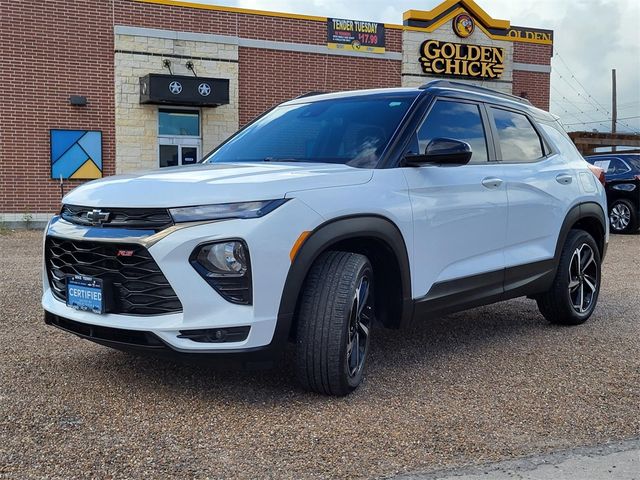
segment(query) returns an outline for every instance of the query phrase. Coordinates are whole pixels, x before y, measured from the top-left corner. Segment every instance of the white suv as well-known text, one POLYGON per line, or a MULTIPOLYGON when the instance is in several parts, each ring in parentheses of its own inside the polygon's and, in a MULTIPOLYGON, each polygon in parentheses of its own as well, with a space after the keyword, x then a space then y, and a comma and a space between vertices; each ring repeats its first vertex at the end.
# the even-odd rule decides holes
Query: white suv
POLYGON ((80 186, 64 198, 61 213, 53 218, 46 229, 43 280, 45 321, 79 336, 114 348, 238 358, 247 363, 270 360, 290 341, 295 342, 298 378, 305 388, 328 394, 345 395, 361 383, 374 323, 397 329, 415 320, 521 296, 536 299, 541 312, 551 323, 576 325, 587 320, 596 306, 601 280, 601 264, 608 242, 605 191, 555 119, 522 99, 467 85, 439 81, 414 89, 387 89, 302 96, 273 108, 231 137, 197 165, 108 178, 80 186))

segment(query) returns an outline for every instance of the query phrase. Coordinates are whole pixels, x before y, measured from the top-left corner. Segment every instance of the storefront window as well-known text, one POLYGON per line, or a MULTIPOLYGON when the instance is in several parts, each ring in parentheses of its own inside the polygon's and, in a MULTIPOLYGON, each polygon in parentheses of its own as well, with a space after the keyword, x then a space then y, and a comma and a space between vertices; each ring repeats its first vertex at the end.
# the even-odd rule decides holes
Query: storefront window
POLYGON ((161 109, 159 112, 159 135, 174 136, 200 136, 200 120, 198 111, 161 109))

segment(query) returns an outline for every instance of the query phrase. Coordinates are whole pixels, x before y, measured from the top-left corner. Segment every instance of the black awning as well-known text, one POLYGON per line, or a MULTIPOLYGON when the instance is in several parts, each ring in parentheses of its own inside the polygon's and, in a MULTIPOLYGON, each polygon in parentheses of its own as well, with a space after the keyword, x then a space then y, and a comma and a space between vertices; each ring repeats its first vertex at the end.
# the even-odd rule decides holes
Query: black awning
POLYGON ((140 104, 146 104, 213 107, 229 103, 229 79, 224 79, 157 74, 149 74, 140 78, 140 104))

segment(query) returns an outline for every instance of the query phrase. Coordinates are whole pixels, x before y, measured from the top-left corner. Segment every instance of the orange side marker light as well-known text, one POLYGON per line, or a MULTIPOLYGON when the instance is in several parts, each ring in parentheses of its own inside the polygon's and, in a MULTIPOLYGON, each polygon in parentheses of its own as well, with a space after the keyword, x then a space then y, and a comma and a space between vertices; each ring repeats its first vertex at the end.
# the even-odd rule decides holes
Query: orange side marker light
POLYGON ((291 262, 293 262, 300 248, 311 233, 311 231, 303 231, 295 242, 290 252, 290 258, 291 262))

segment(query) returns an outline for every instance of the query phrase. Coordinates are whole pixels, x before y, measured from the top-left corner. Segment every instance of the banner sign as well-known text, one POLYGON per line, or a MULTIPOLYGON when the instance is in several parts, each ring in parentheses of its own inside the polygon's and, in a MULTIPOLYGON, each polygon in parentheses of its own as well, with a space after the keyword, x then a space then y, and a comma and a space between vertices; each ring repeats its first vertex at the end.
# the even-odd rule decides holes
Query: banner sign
POLYGON ((504 49, 499 47, 443 42, 431 39, 423 42, 420 48, 420 62, 424 73, 429 74, 460 76, 479 78, 495 79, 500 77, 504 70, 504 60, 505 56, 504 49))
POLYGON ((385 53, 385 29, 384 24, 373 22, 362 21, 343 19, 327 18, 327 47, 334 49, 341 49, 367 53, 385 53))

